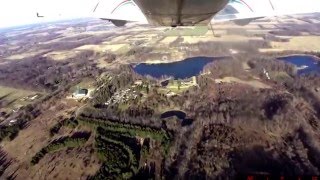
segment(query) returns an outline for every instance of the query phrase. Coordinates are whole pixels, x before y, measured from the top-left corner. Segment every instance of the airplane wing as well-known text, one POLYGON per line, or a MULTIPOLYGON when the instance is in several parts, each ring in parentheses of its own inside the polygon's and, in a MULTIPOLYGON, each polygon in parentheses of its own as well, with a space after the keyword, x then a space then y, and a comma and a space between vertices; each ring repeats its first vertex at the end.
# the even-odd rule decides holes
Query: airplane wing
POLYGON ((37 12, 34 14, 38 17, 43 17, 44 20, 49 19, 60 19, 65 18, 69 19, 74 18, 84 18, 88 17, 93 18, 97 18, 110 21, 117 26, 123 26, 127 22, 134 22, 149 23, 138 6, 134 2, 133 0, 66 0, 32 0, 37 2, 37 12))
POLYGON ((96 5, 93 10, 93 16, 100 19, 109 20, 115 24, 115 22, 119 21, 120 23, 121 21, 128 22, 138 22, 145 23, 147 24, 148 22, 146 18, 138 6, 131 0, 110 0, 106 1, 100 0, 96 5))
POLYGON ((41 2, 46 9, 45 14, 37 12, 37 17, 45 16, 51 12, 58 12, 61 17, 66 15, 74 17, 94 17, 110 21, 117 26, 122 26, 131 21, 135 22, 139 22, 147 24, 149 23, 160 26, 191 26, 203 24, 204 25, 210 22, 215 22, 234 21, 240 25, 244 25, 255 19, 272 16, 287 15, 305 13, 320 12, 320 0, 67 0, 69 1, 61 0, 36 0, 41 2), (53 5, 48 5, 49 1, 53 5))
MULTIPOLYGON (((218 22, 233 21, 239 25, 244 25, 248 24, 252 20, 261 18, 266 17, 298 14, 320 12, 320 0, 229 0, 228 4, 218 13, 214 16, 211 22, 218 22)), ((140 9, 138 5, 134 2, 142 2, 145 0, 113 0, 105 1, 101 0, 97 5, 94 10, 95 17, 103 19, 111 20, 114 24, 118 21, 130 21, 139 22, 147 24, 150 20, 152 21, 149 17, 148 21, 146 17, 150 15, 153 8, 150 8, 150 13, 148 14, 149 9, 140 9)), ((187 6, 193 6, 192 10, 193 9, 198 9, 198 3, 185 3, 188 2, 192 2, 191 0, 187 0, 184 4, 187 10, 187 6)), ((172 5, 177 4, 172 0, 167 1, 171 1, 172 5)), ((155 23, 162 25, 167 25, 167 23, 155 23)), ((185 14, 187 20, 185 24, 188 25, 188 18, 185 14)), ((158 8, 159 12, 161 8, 159 4, 158 8)), ((162 14, 168 13, 164 10, 162 14)), ((164 4, 167 0, 162 0, 164 4)), ((192 25, 196 25, 197 24, 189 23, 192 25)), ((196 11, 191 11, 189 12, 193 13, 196 11)), ((188 16, 191 15, 187 11, 188 16)), ((206 0, 207 3, 211 0, 206 0)), ((212 7, 213 10, 215 7, 212 7)))
POLYGON ((218 14, 214 16, 213 20, 210 22, 218 22, 233 21, 237 24, 241 25, 245 25, 251 21, 255 19, 259 19, 259 18, 276 16, 287 15, 300 14, 309 13, 320 12, 320 0, 230 0, 228 4, 218 14))

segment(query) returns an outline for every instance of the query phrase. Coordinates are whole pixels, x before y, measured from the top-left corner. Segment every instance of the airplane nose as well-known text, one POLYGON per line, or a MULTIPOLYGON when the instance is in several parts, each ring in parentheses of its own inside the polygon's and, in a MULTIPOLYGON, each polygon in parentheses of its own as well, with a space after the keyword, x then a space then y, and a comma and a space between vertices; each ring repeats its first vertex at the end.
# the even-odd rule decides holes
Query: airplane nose
POLYGON ((222 9, 223 9, 228 2, 228 0, 133 0, 140 8, 148 20, 150 24, 166 26, 191 26, 201 24, 208 24, 212 17, 222 9))

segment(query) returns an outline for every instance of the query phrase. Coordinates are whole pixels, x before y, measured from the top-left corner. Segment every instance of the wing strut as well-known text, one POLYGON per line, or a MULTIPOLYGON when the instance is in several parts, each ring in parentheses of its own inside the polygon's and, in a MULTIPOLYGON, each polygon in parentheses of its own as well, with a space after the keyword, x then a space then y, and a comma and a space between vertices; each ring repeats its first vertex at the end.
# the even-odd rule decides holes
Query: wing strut
POLYGON ((214 37, 215 35, 215 34, 212 23, 210 20, 210 24, 209 22, 213 35, 214 37))

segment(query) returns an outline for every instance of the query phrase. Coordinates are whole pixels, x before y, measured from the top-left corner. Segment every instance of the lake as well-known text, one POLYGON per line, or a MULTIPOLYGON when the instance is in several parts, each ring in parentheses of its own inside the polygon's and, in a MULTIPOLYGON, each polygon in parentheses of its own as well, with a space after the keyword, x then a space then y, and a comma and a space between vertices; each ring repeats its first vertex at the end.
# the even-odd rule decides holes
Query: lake
POLYGON ((151 64, 141 63, 134 67, 134 71, 139 74, 142 75, 149 75, 155 78, 160 78, 164 76, 174 77, 176 79, 182 79, 189 78, 193 76, 198 75, 203 69, 205 65, 221 58, 205 57, 196 57, 192 58, 188 58, 182 61, 175 62, 169 63, 155 64, 151 64))
POLYGON ((316 57, 305 55, 292 55, 294 56, 281 57, 277 59, 293 64, 298 67, 298 71, 297 72, 298 75, 302 75, 306 74, 315 73, 320 74, 320 61, 315 58, 316 57))

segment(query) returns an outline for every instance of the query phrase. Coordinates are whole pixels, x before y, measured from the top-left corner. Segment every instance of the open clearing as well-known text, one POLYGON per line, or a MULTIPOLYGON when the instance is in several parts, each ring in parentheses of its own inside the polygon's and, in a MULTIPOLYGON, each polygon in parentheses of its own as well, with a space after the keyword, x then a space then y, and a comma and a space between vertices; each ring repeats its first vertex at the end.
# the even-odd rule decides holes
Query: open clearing
POLYGON ((74 50, 92 50, 96 52, 103 52, 108 51, 115 52, 121 49, 126 47, 127 46, 129 45, 127 44, 104 44, 100 45, 85 45, 77 48, 74 50))
MULTIPOLYGON (((287 50, 306 51, 318 51, 320 48, 320 37, 318 36, 300 36, 298 37, 292 37, 289 42, 271 42, 271 46, 276 49, 283 50, 287 50)), ((271 48, 270 50, 272 50, 271 48)))
POLYGON ((26 101, 21 100, 22 98, 32 96, 40 93, 37 93, 39 92, 25 90, 13 88, 10 87, 0 86, 0 100, 4 100, 10 102, 19 102, 21 104, 26 104, 26 101))
POLYGON ((183 36, 184 40, 183 42, 186 43, 193 44, 201 42, 242 42, 244 43, 249 41, 250 40, 263 40, 262 38, 256 37, 248 37, 240 35, 223 35, 220 37, 214 37, 212 34, 204 37, 198 36, 200 37, 190 36, 183 36))
POLYGON ((169 30, 165 32, 165 36, 202 36, 206 34, 208 30, 208 27, 206 26, 197 26, 195 27, 184 27, 174 28, 169 30))
POLYGON ((225 77, 221 79, 215 79, 215 82, 218 83, 230 83, 234 82, 236 83, 245 84, 251 86, 255 88, 264 89, 268 89, 272 88, 268 85, 256 80, 245 81, 237 78, 235 77, 225 77))
POLYGON ((0 86, 0 111, 6 112, 8 113, 13 111, 11 110, 15 110, 27 105, 33 102, 37 99, 44 95, 41 93, 35 91, 31 91, 13 88, 2 86, 0 86))
POLYGON ((173 42, 177 39, 177 37, 171 36, 169 37, 167 37, 160 42, 162 43, 169 44, 173 42))
POLYGON ((20 54, 13 55, 6 58, 4 59, 13 60, 21 60, 25 58, 31 57, 45 52, 48 50, 34 50, 36 51, 27 52, 20 54))
POLYGON ((67 51, 56 51, 45 54, 44 57, 48 57, 54 60, 59 61, 77 57, 80 53, 80 51, 69 51, 65 50, 67 51))

